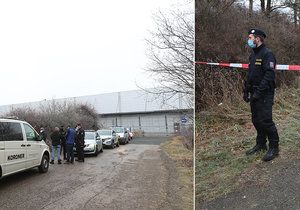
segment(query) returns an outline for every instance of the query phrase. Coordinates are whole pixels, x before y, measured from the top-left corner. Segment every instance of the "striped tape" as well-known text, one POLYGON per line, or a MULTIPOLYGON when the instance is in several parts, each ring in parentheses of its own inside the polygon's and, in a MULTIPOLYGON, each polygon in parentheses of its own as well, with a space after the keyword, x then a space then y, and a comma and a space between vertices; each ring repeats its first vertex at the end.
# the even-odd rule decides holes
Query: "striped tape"
MULTIPOLYGON (((195 64, 200 64, 211 65, 225 67, 239 68, 248 69, 249 65, 248 64, 236 63, 218 63, 206 62, 196 61, 195 64)), ((275 69, 278 70, 285 70, 300 71, 300 65, 284 65, 278 64, 275 69)))

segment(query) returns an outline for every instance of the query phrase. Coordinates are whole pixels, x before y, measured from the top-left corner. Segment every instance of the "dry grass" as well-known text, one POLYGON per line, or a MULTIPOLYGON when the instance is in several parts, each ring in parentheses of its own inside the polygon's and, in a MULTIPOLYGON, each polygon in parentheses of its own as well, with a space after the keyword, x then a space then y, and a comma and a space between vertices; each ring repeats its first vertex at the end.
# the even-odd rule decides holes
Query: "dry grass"
POLYGON ((188 150, 184 145, 184 137, 181 137, 177 136, 166 142, 166 143, 162 144, 162 147, 167 154, 171 159, 175 161, 177 170, 179 174, 180 188, 179 194, 182 199, 183 202, 181 203, 182 209, 193 209, 193 205, 194 201, 193 200, 194 196, 193 191, 194 172, 193 168, 193 150, 188 150))
MULTIPOLYGON (((262 153, 256 156, 245 156, 245 150, 252 147, 255 143, 256 132, 251 122, 250 110, 247 104, 242 104, 230 110, 225 106, 224 110, 217 108, 212 112, 199 113, 196 117, 196 149, 195 153, 196 187, 196 202, 199 203, 205 202, 230 192, 248 182, 254 181, 258 176, 262 182, 257 184, 264 184, 262 161, 260 159, 264 154, 262 153)), ((300 89, 296 89, 285 91, 286 89, 283 88, 277 92, 274 110, 274 120, 277 125, 280 137, 280 159, 295 158, 299 151, 300 143, 300 89)))

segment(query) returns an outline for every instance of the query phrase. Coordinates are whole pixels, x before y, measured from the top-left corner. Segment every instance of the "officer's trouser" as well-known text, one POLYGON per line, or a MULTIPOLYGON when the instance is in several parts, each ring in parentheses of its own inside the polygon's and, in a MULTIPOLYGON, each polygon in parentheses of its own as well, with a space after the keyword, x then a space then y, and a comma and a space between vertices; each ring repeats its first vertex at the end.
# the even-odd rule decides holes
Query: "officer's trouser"
POLYGON ((76 146, 76 150, 78 158, 78 160, 84 160, 84 147, 78 146, 76 146))
POLYGON ((272 148, 278 148, 279 138, 277 130, 275 125, 272 119, 272 108, 274 99, 274 95, 272 92, 271 94, 267 94, 262 96, 256 101, 250 103, 252 116, 252 121, 257 131, 257 134, 256 143, 260 145, 265 145, 266 143, 266 139, 268 136, 269 143, 269 147, 272 148))

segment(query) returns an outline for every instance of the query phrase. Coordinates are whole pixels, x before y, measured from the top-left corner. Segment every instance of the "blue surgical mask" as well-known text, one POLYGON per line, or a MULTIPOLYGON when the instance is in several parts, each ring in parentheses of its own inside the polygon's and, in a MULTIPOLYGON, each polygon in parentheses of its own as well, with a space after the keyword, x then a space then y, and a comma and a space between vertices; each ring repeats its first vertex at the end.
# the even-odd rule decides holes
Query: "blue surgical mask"
POLYGON ((256 48, 256 43, 255 45, 254 40, 250 39, 248 39, 248 45, 252 48, 256 48))

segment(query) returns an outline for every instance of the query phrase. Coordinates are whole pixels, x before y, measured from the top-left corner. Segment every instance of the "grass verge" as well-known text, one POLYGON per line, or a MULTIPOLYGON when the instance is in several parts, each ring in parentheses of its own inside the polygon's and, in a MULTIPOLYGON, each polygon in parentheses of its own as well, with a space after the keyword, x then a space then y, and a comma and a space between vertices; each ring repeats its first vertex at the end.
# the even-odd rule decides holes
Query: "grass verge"
POLYGON ((163 149, 170 158, 175 162, 179 177, 179 182, 180 188, 179 195, 182 199, 181 207, 183 207, 179 209, 194 209, 193 205, 194 201, 193 199, 194 197, 194 189, 193 184, 194 180, 193 159, 193 150, 191 150, 187 149, 184 145, 184 137, 176 136, 161 145, 163 149))
MULTIPOLYGON (((196 203, 203 203, 209 201, 226 194, 242 186, 246 183, 251 182, 258 184, 257 180, 267 180, 263 178, 264 164, 261 160, 264 153, 252 156, 245 156, 245 151, 253 146, 255 143, 256 132, 251 122, 251 116, 249 107, 245 111, 245 105, 240 105, 243 107, 237 107, 231 110, 227 114, 223 111, 220 115, 217 113, 212 114, 208 112, 204 113, 200 113, 196 115, 196 148, 195 155, 196 203)), ((279 90, 277 94, 274 109, 274 120, 277 126, 280 138, 280 157, 273 161, 280 161, 283 159, 297 158, 300 146, 300 89, 295 89, 287 91, 279 90)))

